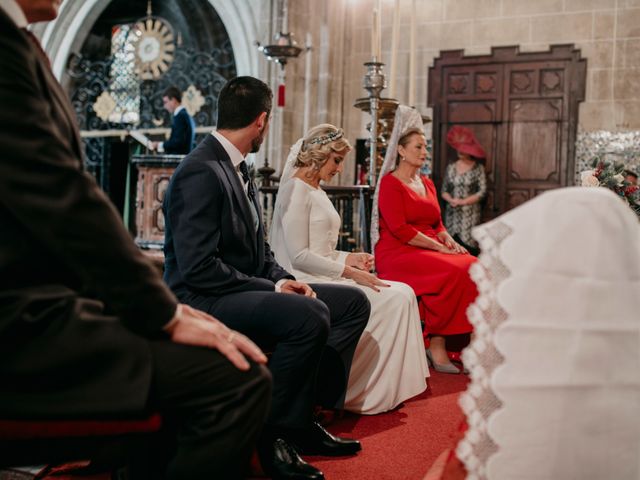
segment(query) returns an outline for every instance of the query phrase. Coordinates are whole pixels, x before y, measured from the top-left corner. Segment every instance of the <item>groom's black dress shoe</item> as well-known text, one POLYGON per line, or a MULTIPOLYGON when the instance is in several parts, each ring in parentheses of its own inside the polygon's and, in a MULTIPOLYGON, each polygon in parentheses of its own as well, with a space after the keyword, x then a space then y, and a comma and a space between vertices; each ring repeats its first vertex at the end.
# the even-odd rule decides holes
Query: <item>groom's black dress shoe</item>
POLYGON ((298 454, 295 448, 290 445, 284 440, 280 438, 276 439, 267 443, 261 441, 258 447, 258 452, 263 469, 268 476, 275 480, 324 480, 324 476, 322 472, 304 461, 298 454))
POLYGON ((361 450, 361 444, 358 440, 340 438, 333 435, 326 431, 318 422, 313 422, 309 428, 298 432, 289 439, 300 454, 307 455, 340 456, 354 455, 361 450))

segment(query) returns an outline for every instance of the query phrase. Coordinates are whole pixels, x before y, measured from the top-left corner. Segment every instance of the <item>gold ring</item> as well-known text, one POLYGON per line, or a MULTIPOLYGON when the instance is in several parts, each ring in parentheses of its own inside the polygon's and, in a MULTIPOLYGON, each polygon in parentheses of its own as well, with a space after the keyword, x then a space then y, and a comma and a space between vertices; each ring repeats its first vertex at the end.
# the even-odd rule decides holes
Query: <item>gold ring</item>
POLYGON ((227 338, 227 342, 232 343, 236 335, 235 332, 231 332, 227 338))

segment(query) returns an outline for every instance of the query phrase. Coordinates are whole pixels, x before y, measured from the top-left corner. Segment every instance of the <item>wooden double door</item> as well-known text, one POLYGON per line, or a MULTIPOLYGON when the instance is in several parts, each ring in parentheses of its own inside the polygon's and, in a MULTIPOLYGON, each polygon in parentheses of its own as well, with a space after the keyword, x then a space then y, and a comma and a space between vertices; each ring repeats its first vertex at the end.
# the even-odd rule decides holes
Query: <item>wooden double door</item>
POLYGON ((433 172, 435 184, 440 187, 447 164, 456 159, 456 152, 446 144, 446 135, 452 125, 462 125, 472 129, 487 153, 486 168, 488 184, 488 195, 484 203, 483 220, 488 220, 547 190, 573 184, 575 144, 579 102, 584 101, 586 62, 572 45, 552 46, 549 52, 519 53, 517 47, 504 47, 494 48, 491 55, 465 57, 462 50, 442 52, 429 70, 428 104, 433 108, 433 135, 434 141, 433 172))

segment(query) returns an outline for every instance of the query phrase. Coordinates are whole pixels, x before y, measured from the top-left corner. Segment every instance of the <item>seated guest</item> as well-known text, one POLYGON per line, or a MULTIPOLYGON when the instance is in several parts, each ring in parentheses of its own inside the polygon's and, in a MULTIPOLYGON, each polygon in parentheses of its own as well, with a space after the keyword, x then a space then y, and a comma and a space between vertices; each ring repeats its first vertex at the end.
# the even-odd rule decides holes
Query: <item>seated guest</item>
POLYGON ((376 267, 381 279, 408 283, 419 298, 424 314, 425 330, 431 338, 428 354, 435 370, 447 373, 459 373, 459 369, 449 361, 445 345, 445 337, 454 334, 469 334, 472 330, 466 315, 466 309, 477 293, 475 286, 469 277, 468 270, 475 260, 468 252, 451 237, 443 225, 435 186, 429 178, 420 174, 420 169, 427 158, 426 143, 420 114, 410 107, 400 106, 396 113, 394 127, 381 171, 378 188, 374 198, 374 208, 371 231, 372 243, 375 247, 376 267))
POLYGON ((178 88, 171 86, 166 89, 163 93, 162 99, 164 108, 172 115, 172 123, 171 127, 170 138, 163 142, 150 142, 150 150, 156 150, 160 153, 175 154, 188 154, 195 146, 195 124, 192 118, 187 111, 181 104, 182 98, 182 94, 178 88))
POLYGON ((640 402, 640 318, 636 305, 628 301, 640 292, 640 231, 637 219, 624 203, 606 188, 571 188, 549 191, 473 230, 483 252, 470 271, 481 293, 469 311, 477 335, 462 355, 471 371, 472 382, 460 400, 470 428, 456 450, 471 478, 551 480, 556 479, 606 479, 635 480, 640 478, 640 417, 638 413, 640 402))
POLYGON ((405 400, 425 391, 428 372, 415 293, 409 286, 398 282, 381 282, 370 270, 373 264, 373 256, 366 253, 349 253, 336 250, 340 227, 340 217, 320 185, 321 181, 328 182, 343 169, 344 159, 352 147, 344 136, 343 131, 332 125, 323 124, 313 128, 293 146, 280 181, 270 237, 276 260, 300 279, 309 282, 359 286, 371 303, 371 316, 357 347, 351 369, 344 408, 357 413, 374 414, 390 410, 405 400))
POLYGON ((361 291, 353 287, 321 284, 311 286, 298 281, 275 261, 270 246, 266 241, 255 187, 249 178, 245 155, 258 151, 268 129, 273 93, 263 81, 250 77, 238 77, 228 81, 219 94, 217 129, 180 163, 169 184, 163 206, 166 221, 165 242, 165 279, 181 301, 214 315, 230 327, 242 332, 273 353, 269 363, 274 380, 272 407, 257 449, 266 473, 276 478, 323 478, 322 473, 302 460, 297 454, 350 455, 360 450, 360 442, 333 437, 312 419, 316 388, 323 397, 318 401, 328 407, 342 407, 353 354, 370 313, 369 301, 361 291))
POLYGON ((636 186, 634 185, 638 185, 638 175, 635 171, 630 169, 626 169, 624 172, 625 180, 627 182, 631 185, 636 186))
POLYGON ((0 416, 6 418, 73 419, 126 417, 159 409, 165 420, 168 458, 157 458, 158 478, 240 478, 269 407, 270 375, 263 365, 267 359, 251 341, 207 314, 178 303, 147 259, 137 249, 117 212, 93 180, 82 168, 82 147, 71 104, 53 74, 36 38, 26 30, 27 22, 49 21, 57 17, 59 1, 4 0, 0 5, 0 129, 0 233, 0 416))

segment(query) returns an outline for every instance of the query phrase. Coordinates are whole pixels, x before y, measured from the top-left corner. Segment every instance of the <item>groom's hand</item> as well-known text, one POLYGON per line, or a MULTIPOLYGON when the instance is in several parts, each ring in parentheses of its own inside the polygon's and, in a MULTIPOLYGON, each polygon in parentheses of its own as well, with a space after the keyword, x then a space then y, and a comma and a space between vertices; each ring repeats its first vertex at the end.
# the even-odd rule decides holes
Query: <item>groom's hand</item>
POLYGON ((290 280, 288 280, 280 286, 281 293, 289 293, 298 294, 314 298, 316 297, 316 294, 311 288, 308 284, 301 282, 290 280))

